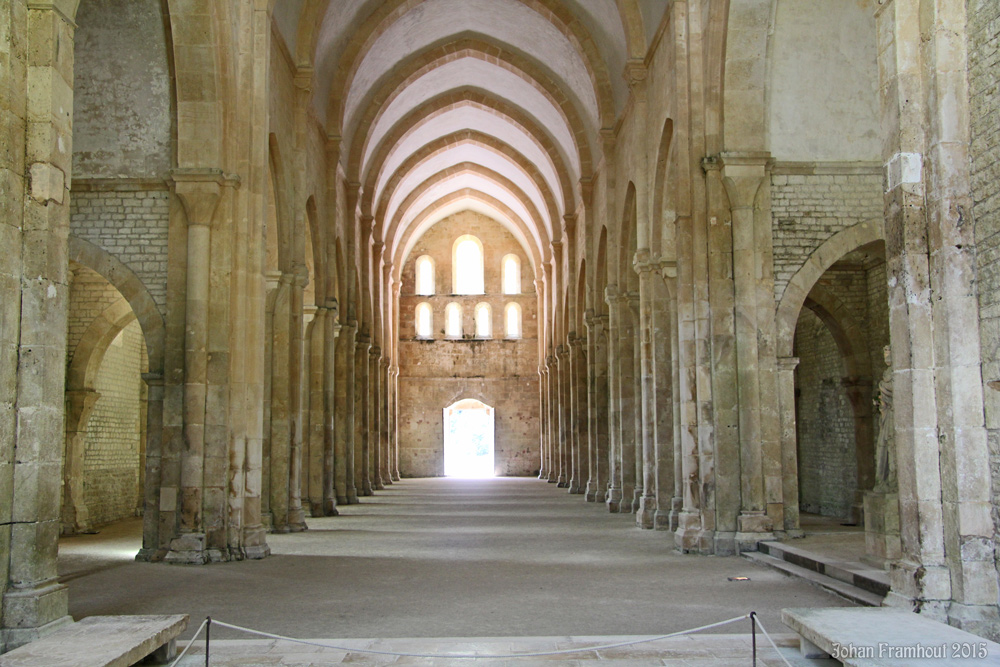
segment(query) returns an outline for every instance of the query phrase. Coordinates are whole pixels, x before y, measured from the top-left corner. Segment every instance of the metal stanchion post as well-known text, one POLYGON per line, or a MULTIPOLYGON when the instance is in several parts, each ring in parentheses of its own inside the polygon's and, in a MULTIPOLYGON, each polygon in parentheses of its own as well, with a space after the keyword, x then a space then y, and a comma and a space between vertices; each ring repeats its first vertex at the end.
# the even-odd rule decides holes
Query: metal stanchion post
POLYGON ((206 635, 205 658, 205 667, 209 667, 210 649, 210 640, 211 618, 209 615, 206 619, 206 635))
POLYGON ((756 611, 750 612, 750 617, 752 628, 752 661, 753 667, 756 667, 757 663, 756 633, 756 611))

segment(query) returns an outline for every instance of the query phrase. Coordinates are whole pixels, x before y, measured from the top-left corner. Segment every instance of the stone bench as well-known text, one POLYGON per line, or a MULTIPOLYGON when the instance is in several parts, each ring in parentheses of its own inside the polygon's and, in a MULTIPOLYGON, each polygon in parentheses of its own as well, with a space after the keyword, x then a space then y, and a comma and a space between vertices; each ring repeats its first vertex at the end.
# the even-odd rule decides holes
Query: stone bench
POLYGON ((0 667, 129 667, 154 654, 157 661, 166 662, 174 658, 177 636, 187 628, 189 616, 175 615, 94 616, 66 626, 35 641, 0 656, 0 667))
POLYGON ((889 608, 800 608, 782 610, 782 621, 800 636, 800 650, 807 659, 831 657, 850 667, 902 667, 944 665, 1000 665, 1000 645, 954 627, 905 610, 889 608))

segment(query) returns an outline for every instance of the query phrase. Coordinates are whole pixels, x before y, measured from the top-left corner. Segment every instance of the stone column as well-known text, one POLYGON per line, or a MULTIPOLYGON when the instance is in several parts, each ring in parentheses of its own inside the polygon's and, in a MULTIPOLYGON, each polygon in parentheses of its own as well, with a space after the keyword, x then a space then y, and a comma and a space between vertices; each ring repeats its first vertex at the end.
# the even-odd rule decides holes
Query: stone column
POLYGON ((146 437, 145 478, 143 490, 143 545, 136 557, 137 560, 144 561, 162 557, 168 545, 160 529, 160 490, 162 481, 163 425, 164 397, 164 377, 162 372, 151 372, 141 374, 147 390, 146 405, 146 437))
POLYGON ((323 509, 323 474, 325 450, 324 362, 326 309, 319 307, 306 307, 305 311, 307 350, 307 392, 308 417, 305 438, 307 445, 304 457, 303 504, 308 504, 309 513, 311 517, 325 516, 323 509))
POLYGON ((558 371, 558 393, 557 391, 559 425, 558 436, 557 463, 556 467, 558 472, 557 484, 559 488, 568 488, 570 472, 570 448, 571 444, 570 425, 570 382, 569 349, 564 345, 559 345, 556 350, 556 355, 558 371))
POLYGON ((301 499, 306 400, 305 389, 306 384, 304 356, 305 350, 304 332, 305 328, 303 305, 304 289, 308 281, 308 273, 305 265, 298 265, 292 273, 290 308, 289 362, 290 415, 291 427, 289 435, 288 526, 289 530, 295 532, 306 529, 301 499))
POLYGON ((357 493, 355 485, 355 356, 357 324, 356 320, 349 320, 341 329, 337 344, 336 398, 335 484, 337 504, 342 505, 357 503, 357 493))
POLYGON ((288 514, 290 495, 289 481, 290 477, 292 428, 292 406, 291 343, 292 273, 280 273, 273 297, 271 336, 269 423, 268 451, 264 459, 267 495, 266 504, 271 521, 271 530, 278 532, 289 532, 288 514))
POLYGON ((857 485, 852 511, 851 522, 861 526, 864 522, 864 492, 874 487, 874 468, 875 456, 872 423, 872 379, 868 377, 843 377, 841 382, 853 411, 856 449, 857 485))
POLYGON ((636 342, 638 325, 638 293, 628 292, 619 296, 621 319, 620 355, 622 404, 621 409, 622 444, 623 503, 622 511, 633 513, 637 511, 642 492, 641 406, 639 402, 641 398, 639 358, 639 350, 636 342))
POLYGON ((547 481, 551 483, 558 483, 558 434, 559 430, 558 365, 557 358, 553 355, 549 355, 546 359, 547 370, 546 374, 547 378, 546 388, 547 394, 548 432, 547 436, 549 445, 548 450, 549 459, 547 481))
POLYGON ((782 476, 782 493, 784 505, 783 513, 784 521, 782 528, 787 537, 798 537, 802 535, 799 520, 799 504, 795 391, 795 370, 799 363, 799 357, 779 357, 778 361, 778 401, 781 420, 782 476))
POLYGON ((589 502, 604 502, 607 488, 608 403, 607 380, 607 341, 605 333, 606 317, 596 316, 589 310, 587 318, 588 374, 588 414, 589 418, 588 443, 588 462, 589 472, 585 499, 589 502))
POLYGON ((5 148, 0 154, 0 177, 4 184, 0 202, 0 253, 0 287, 3 295, 0 318, 0 483, 5 499, 0 505, 0 651, 25 644, 72 619, 67 615, 67 590, 59 581, 56 567, 63 437, 68 283, 69 178, 72 161, 73 51, 75 25, 52 2, 5 3, 6 23, 0 41, 0 75, 5 83, 1 134, 5 148))
POLYGON ((639 355, 640 359, 641 467, 642 491, 636 513, 636 524, 643 529, 653 529, 657 503, 655 482, 656 476, 656 457, 654 449, 655 444, 657 415, 655 369, 656 362, 653 357, 654 342, 653 319, 653 272, 658 266, 658 258, 652 258, 647 250, 641 249, 635 254, 634 267, 639 276, 639 355))
POLYGON ((379 488, 393 484, 389 470, 390 444, 389 436, 391 412, 390 403, 390 380, 389 371, 390 365, 388 357, 382 356, 379 360, 379 379, 380 387, 379 391, 380 411, 379 426, 380 454, 378 470, 379 488))
POLYGON ((337 455, 338 443, 337 434, 341 426, 342 416, 337 416, 340 410, 337 389, 344 381, 337 379, 337 358, 338 342, 341 326, 338 321, 339 309, 337 301, 333 298, 328 298, 324 307, 325 315, 324 319, 325 329, 323 357, 324 382, 323 387, 324 419, 323 428, 324 432, 323 485, 322 512, 326 516, 334 516, 338 514, 336 507, 338 500, 336 481, 336 472, 343 462, 338 463, 337 455))
POLYGON ((203 511, 204 493, 206 482, 206 401, 209 389, 207 371, 208 361, 211 225, 219 201, 223 177, 221 171, 212 169, 202 170, 191 169, 174 171, 175 192, 184 206, 188 221, 187 242, 183 422, 184 448, 181 454, 178 535, 172 540, 165 561, 182 563, 205 563, 208 559, 203 511))
POLYGON ((63 470, 62 534, 71 535, 86 531, 90 528, 89 514, 84 497, 84 458, 88 424, 94 408, 101 395, 95 390, 89 389, 65 391, 65 456, 63 470))
POLYGON ((621 434, 621 408, 619 350, 620 326, 619 296, 616 285, 608 285, 605 289, 605 300, 609 308, 608 325, 607 365, 608 369, 608 487, 606 497, 606 502, 609 512, 620 513, 623 496, 621 469, 622 457, 621 434))
POLYGON ((676 293, 676 262, 660 260, 651 280, 653 288, 652 311, 652 337, 656 416, 654 436, 655 480, 656 509, 654 515, 654 525, 657 530, 671 530, 680 504, 674 505, 674 498, 679 496, 677 489, 676 443, 679 435, 679 407, 676 400, 677 361, 676 312, 670 301, 670 295, 676 293))
POLYGON ((373 346, 369 352, 369 367, 370 389, 369 396, 371 420, 369 437, 370 445, 369 475, 370 479, 370 491, 385 489, 381 479, 382 457, 382 431, 381 418, 383 406, 382 401, 381 380, 381 347, 373 346))
POLYGON ((537 370, 539 381, 539 409, 540 429, 539 440, 540 452, 539 479, 547 479, 548 469, 548 440, 547 436, 548 426, 547 393, 546 385, 547 381, 547 372, 544 366, 540 364, 537 370))
POLYGON ((394 364, 392 368, 392 389, 394 398, 393 439, 393 443, 391 460, 392 472, 391 472, 393 481, 399 481, 401 477, 399 469, 399 454, 398 423, 398 399, 399 395, 398 380, 400 373, 399 366, 394 364))
POLYGON ((356 412, 355 417, 355 465, 354 470, 356 491, 358 496, 368 496, 372 494, 370 471, 371 452, 370 447, 370 432, 371 413, 369 383, 369 352, 371 348, 371 337, 365 332, 358 334, 356 344, 355 371, 356 412))
POLYGON ((761 331, 767 331, 767 321, 770 316, 773 332, 773 288, 768 298, 771 305, 771 312, 760 302, 759 293, 763 261, 770 261, 770 215, 767 224, 767 248, 763 247, 762 236, 756 208, 760 189, 765 186, 767 175, 767 154, 724 154, 722 158, 722 177, 729 199, 732 217, 733 271, 735 294, 735 332, 736 342, 741 504, 736 539, 736 548, 741 551, 756 550, 757 541, 773 538, 773 521, 769 515, 765 487, 765 451, 771 443, 765 441, 771 429, 765 422, 777 417, 774 407, 775 391, 768 392, 765 357, 770 350, 762 349, 761 331))
POLYGON ((568 491, 573 494, 582 494, 586 491, 584 477, 586 466, 584 460, 587 435, 586 386, 586 361, 584 340, 577 336, 569 341, 570 384, 571 444, 570 458, 571 462, 571 473, 568 491))

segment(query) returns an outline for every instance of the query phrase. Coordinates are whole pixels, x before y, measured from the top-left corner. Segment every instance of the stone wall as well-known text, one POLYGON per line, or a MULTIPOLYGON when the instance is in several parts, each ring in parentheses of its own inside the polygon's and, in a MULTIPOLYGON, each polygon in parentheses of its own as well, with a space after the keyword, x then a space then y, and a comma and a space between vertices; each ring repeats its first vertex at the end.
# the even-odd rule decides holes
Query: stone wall
POLYGON ((437 476, 443 474, 443 409, 463 398, 475 398, 495 408, 495 470, 498 475, 536 475, 539 464, 539 422, 537 305, 529 259, 512 234, 497 222, 477 213, 466 211, 454 215, 433 226, 416 243, 403 268, 400 304, 400 338, 399 417, 400 473, 404 476, 437 476), (452 245, 463 234, 475 235, 484 245, 485 295, 451 296, 452 287, 452 245), (436 266, 435 297, 414 295, 415 260, 424 254, 431 256, 436 266), (501 259, 510 252, 520 257, 522 295, 501 295, 501 259), (454 301, 463 306, 463 339, 445 340, 443 331, 445 305, 454 301), (428 301, 434 310, 433 339, 419 340, 415 337, 414 315, 417 304, 428 301), (503 307, 511 301, 522 305, 522 338, 503 339, 503 307), (491 305, 493 339, 473 339, 475 305, 485 302, 491 305))
POLYGON ((87 183, 77 184, 71 195, 71 234, 100 247, 129 267, 144 284, 162 313, 166 312, 169 210, 170 206, 169 195, 165 187, 150 189, 147 183, 137 189, 126 183, 113 187, 109 182, 92 183, 97 189, 91 189, 87 183))
POLYGON ((140 374, 142 366, 143 340, 139 324, 134 321, 125 327, 108 347, 96 377, 95 388, 100 395, 94 407, 87 433, 84 458, 84 500, 94 526, 136 515, 141 492, 139 486, 141 461, 140 442, 142 410, 142 382, 140 374))
POLYGON ((786 173, 792 171, 808 171, 814 169, 776 169, 771 179, 775 289, 776 301, 780 300, 789 281, 814 251, 824 242, 838 232, 862 221, 879 219, 883 216, 882 181, 879 171, 859 169, 857 173, 786 173))
POLYGON ((76 17, 73 107, 73 178, 162 178, 167 175, 172 159, 171 69, 169 63, 169 50, 160 0, 89 0, 81 3, 76 17))
POLYGON ((969 88, 971 108, 971 179, 976 236, 981 345, 982 352, 985 408, 992 478, 992 509, 995 527, 995 543, 1000 547, 1000 391, 995 383, 1000 380, 1000 193, 996 186, 1000 179, 1000 91, 1000 4, 992 0, 968 0, 968 15, 969 88))

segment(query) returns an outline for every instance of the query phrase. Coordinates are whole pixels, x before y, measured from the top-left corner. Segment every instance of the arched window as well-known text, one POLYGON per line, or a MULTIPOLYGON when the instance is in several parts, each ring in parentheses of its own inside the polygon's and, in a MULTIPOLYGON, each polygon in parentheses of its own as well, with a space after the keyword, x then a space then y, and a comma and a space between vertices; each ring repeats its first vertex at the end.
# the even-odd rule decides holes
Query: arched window
POLYGON ((515 254, 507 254, 502 261, 502 272, 503 294, 521 294, 521 283, 520 260, 515 254))
POLYGON ((522 329, 521 316, 521 308, 519 304, 515 303, 509 303, 505 308, 505 336, 508 338, 520 338, 522 329))
POLYGON ((430 304, 425 302, 418 305, 415 312, 415 327, 417 337, 424 338, 428 338, 432 337, 433 326, 432 317, 432 310, 430 304))
POLYGON ((476 338, 488 338, 492 337, 492 325, 491 310, 489 304, 481 303, 476 306, 475 313, 476 338))
POLYGON ((465 235, 458 238, 453 247, 453 282, 455 294, 484 294, 484 273, 483 250, 481 241, 474 236, 465 235))
POLYGON ((458 303, 452 302, 447 305, 445 312, 445 336, 451 338, 461 338, 463 333, 462 322, 462 308, 458 303))
POLYGON ((415 265, 415 290, 417 295, 433 295, 435 292, 435 266, 431 257, 424 255, 417 259, 415 265))

